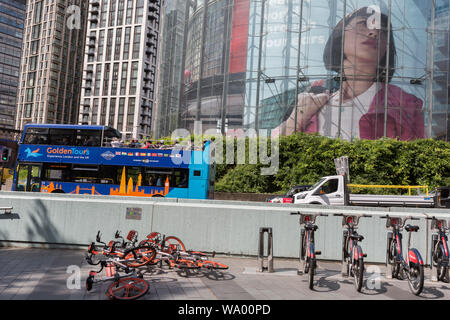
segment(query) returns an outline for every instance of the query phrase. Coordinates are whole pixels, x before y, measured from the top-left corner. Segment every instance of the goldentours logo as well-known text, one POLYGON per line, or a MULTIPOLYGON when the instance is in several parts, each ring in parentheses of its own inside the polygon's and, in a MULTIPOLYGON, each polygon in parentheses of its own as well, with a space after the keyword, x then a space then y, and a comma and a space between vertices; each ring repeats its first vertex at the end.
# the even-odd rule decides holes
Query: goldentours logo
POLYGON ((108 151, 101 154, 101 155, 104 159, 109 160, 113 159, 115 156, 112 152, 108 151))

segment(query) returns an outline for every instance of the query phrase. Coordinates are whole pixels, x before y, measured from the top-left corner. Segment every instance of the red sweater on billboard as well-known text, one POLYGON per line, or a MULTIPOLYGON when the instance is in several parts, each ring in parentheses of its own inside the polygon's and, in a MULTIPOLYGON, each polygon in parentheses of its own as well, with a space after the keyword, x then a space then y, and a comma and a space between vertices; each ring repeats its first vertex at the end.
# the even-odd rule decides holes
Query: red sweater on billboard
MULTIPOLYGON (((425 137, 424 130, 424 120, 422 114, 422 100, 394 85, 388 84, 387 122, 386 135, 389 138, 398 138, 399 140, 408 141, 425 137)), ((385 102, 385 97, 386 87, 383 85, 374 98, 367 113, 361 117, 359 122, 360 132, 360 138, 363 139, 375 140, 384 136, 385 102)), ((314 133, 318 132, 318 128, 317 113, 311 119, 305 131, 309 133, 314 133)), ((319 86, 323 85, 324 81, 317 81, 311 86, 319 86)))

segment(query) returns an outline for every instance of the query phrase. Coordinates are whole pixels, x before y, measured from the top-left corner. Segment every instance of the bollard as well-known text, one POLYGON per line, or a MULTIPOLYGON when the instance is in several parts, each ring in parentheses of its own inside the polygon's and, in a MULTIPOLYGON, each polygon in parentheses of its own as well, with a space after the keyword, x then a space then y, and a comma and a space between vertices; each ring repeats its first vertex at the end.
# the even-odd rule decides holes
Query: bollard
POLYGON ((259 238, 258 263, 259 267, 258 271, 262 273, 265 269, 266 270, 270 273, 274 272, 273 265, 273 237, 272 228, 270 227, 265 228, 261 227, 259 231, 259 238), (267 245, 268 252, 267 267, 264 267, 264 234, 266 233, 268 234, 267 245))

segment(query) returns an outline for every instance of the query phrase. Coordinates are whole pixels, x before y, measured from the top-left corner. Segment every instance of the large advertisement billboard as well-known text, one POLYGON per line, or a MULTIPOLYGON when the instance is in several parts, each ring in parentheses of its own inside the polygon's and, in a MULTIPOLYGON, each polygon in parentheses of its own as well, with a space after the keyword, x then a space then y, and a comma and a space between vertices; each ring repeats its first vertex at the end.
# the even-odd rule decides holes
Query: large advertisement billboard
POLYGON ((448 88, 449 80, 449 14, 448 1, 376 0, 344 1, 338 0, 268 0, 251 3, 250 12, 249 42, 247 53, 247 80, 244 124, 248 127, 272 129, 282 134, 291 134, 298 131, 318 133, 325 136, 349 140, 387 137, 408 140, 431 137, 448 140, 449 120, 448 88))

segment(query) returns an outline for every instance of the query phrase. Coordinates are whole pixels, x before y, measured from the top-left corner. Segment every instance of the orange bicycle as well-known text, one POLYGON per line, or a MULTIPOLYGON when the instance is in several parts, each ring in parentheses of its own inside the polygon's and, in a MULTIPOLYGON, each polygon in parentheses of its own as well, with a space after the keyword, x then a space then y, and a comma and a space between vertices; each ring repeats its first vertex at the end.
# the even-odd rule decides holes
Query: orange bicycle
MULTIPOLYGON (((96 242, 103 245, 102 249, 97 249, 97 246, 95 242, 91 243, 88 249, 88 253, 86 257, 87 262, 92 265, 98 265, 101 261, 101 256, 108 257, 115 257, 123 260, 123 263, 129 267, 135 268, 143 266, 151 262, 156 255, 156 251, 153 246, 147 243, 140 244, 137 246, 123 246, 123 241, 122 243, 112 240, 107 244, 101 241, 101 235, 99 230, 96 237, 96 242)), ((126 239, 135 237, 135 231, 131 231, 126 239)), ((134 245, 135 241, 130 244, 134 245)))
POLYGON ((87 279, 86 280, 86 290, 88 291, 92 290, 94 284, 96 283, 108 281, 114 281, 108 288, 106 292, 107 297, 111 300, 131 300, 140 298, 148 292, 149 288, 149 284, 143 279, 142 275, 137 275, 135 269, 131 269, 120 261, 110 258, 107 260, 100 261, 101 267, 99 271, 90 271, 87 279), (96 280, 95 276, 103 271, 103 269, 106 269, 106 277, 98 278, 96 280), (120 274, 118 269, 123 269, 124 273, 120 274))

